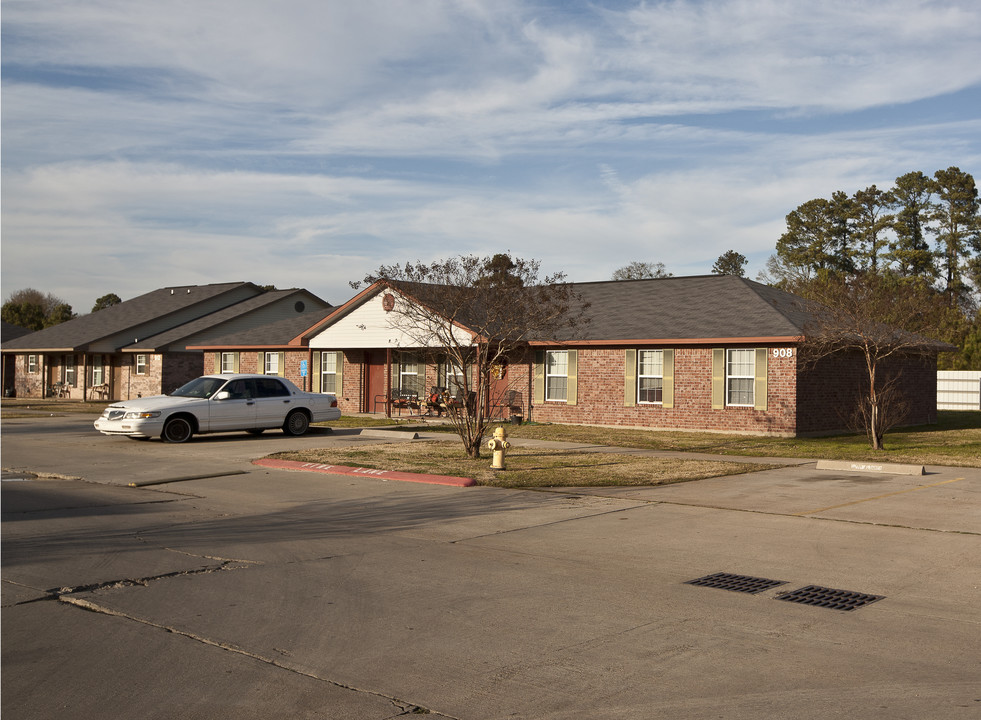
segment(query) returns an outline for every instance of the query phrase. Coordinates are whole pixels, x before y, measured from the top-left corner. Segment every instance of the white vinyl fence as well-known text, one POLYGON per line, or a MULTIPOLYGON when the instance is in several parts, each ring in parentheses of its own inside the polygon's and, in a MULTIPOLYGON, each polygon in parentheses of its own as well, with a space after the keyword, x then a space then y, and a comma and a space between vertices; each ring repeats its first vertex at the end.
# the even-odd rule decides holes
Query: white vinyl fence
POLYGON ((981 410, 981 371, 937 371, 937 407, 941 410, 981 410))

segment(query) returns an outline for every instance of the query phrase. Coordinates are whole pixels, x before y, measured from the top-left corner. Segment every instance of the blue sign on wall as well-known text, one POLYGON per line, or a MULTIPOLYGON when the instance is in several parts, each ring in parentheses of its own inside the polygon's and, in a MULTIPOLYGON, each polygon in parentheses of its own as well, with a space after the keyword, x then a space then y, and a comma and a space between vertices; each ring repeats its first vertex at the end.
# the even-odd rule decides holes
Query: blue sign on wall
POLYGON ((301 377, 307 377, 308 372, 307 367, 307 360, 301 360, 300 365, 300 371, 301 377))

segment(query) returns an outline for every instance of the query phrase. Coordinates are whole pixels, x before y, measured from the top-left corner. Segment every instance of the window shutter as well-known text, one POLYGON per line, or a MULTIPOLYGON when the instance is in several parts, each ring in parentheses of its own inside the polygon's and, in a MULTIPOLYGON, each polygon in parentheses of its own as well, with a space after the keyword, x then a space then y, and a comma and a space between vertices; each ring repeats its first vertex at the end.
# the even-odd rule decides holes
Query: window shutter
POLYGON ((754 410, 767 411, 767 364, 768 352, 766 348, 757 348, 755 351, 755 371, 754 394, 754 410))
POLYGON ((674 349, 663 349, 663 361, 662 402, 662 408, 674 408, 674 349))
POLYGON ((632 407, 636 406, 637 366, 637 351, 634 349, 625 349, 624 395, 624 407, 632 407))
POLYGON ((236 351, 233 355, 233 372, 238 373, 240 372, 240 353, 236 351))
POLYGON ((279 352, 278 355, 278 370, 277 375, 280 377, 285 377, 285 352, 279 352))
POLYGON ((577 405, 577 387, 578 383, 577 370, 577 350, 567 350, 568 366, 567 401, 567 405, 577 405))
POLYGON ((221 374, 221 361, 222 353, 219 351, 215 353, 214 374, 221 374))
POLYGON ((537 404, 544 404, 545 400, 545 393, 544 370, 545 355, 544 351, 536 351, 535 355, 533 375, 534 401, 537 404))
POLYGON ((260 374, 265 374, 265 353, 260 351, 257 358, 256 372, 260 374))
POLYGON ((312 354, 311 363, 311 392, 316 393, 322 392, 321 358, 322 352, 316 349, 312 354))
POLYGON ((711 400, 713 409, 721 409, 725 407, 725 349, 717 348, 712 350, 712 379, 711 400))
POLYGON ((335 394, 339 399, 343 394, 343 364, 344 356, 343 351, 336 351, 335 368, 335 394))

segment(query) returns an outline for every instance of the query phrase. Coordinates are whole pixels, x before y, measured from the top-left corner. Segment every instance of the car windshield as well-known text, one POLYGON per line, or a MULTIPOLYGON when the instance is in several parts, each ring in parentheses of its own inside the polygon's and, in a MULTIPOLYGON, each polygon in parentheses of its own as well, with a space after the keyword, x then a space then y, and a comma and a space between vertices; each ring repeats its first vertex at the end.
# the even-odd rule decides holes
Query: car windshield
POLYGON ((209 398, 213 395, 225 384, 226 380, 221 378, 207 377, 200 377, 189 382, 170 393, 171 396, 199 398, 209 398))

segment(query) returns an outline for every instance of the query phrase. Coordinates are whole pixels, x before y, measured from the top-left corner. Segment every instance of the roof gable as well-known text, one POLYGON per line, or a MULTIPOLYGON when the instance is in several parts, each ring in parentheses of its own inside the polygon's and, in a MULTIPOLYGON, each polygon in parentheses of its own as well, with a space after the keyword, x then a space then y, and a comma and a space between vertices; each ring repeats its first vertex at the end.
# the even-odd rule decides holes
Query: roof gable
MULTIPOLYGON (((180 350, 210 344, 212 339, 237 333, 244 336, 257 335, 258 331, 283 318, 296 325, 298 318, 306 318, 310 322, 310 311, 316 311, 321 317, 330 304, 306 290, 295 289, 271 290, 237 303, 123 348, 123 352, 160 352, 168 350, 180 350)), ((304 329, 308 325, 297 325, 298 329, 304 329)))

